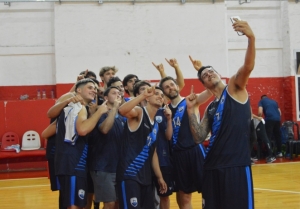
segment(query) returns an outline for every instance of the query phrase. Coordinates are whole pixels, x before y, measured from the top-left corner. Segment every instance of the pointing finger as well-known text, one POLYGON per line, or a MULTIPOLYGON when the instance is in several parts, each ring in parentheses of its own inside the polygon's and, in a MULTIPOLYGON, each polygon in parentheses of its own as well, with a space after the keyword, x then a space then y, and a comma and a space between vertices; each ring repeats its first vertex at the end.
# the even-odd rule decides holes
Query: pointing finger
POLYGON ((153 62, 152 61, 153 66, 157 68, 158 66, 153 62))
POLYGON ((88 72, 88 69, 87 68, 84 74, 84 76, 85 78, 88 72))
POLYGON ((191 89, 191 94, 195 93, 194 92, 194 86, 192 84, 191 89))
POLYGON ((170 61, 166 58, 165 59, 170 65, 170 61))
POLYGON ((189 56, 189 57, 192 63, 194 62, 194 61, 190 55, 189 56))
POLYGON ((106 99, 101 105, 104 106, 106 105, 107 101, 106 99))

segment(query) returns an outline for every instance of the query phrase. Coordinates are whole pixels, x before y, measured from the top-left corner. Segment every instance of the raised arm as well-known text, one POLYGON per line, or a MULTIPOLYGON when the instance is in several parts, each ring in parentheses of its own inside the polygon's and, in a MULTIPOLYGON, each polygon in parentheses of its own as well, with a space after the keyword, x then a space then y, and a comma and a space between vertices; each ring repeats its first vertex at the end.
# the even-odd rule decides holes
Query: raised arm
POLYGON ((167 77, 166 72, 165 74, 164 68, 162 64, 157 65, 153 62, 152 61, 153 66, 159 71, 161 78, 163 78, 167 77))
POLYGON ((60 97, 57 101, 55 105, 50 108, 47 113, 47 116, 50 118, 55 118, 59 115, 63 108, 71 102, 75 103, 80 102, 82 104, 84 103, 82 97, 79 95, 74 95, 74 93, 68 92, 60 97))
POLYGON ((79 113, 76 122, 76 129, 78 133, 80 136, 84 136, 91 132, 96 125, 101 116, 108 111, 108 109, 105 101, 102 105, 98 106, 98 108, 97 110, 91 117, 87 118, 87 111, 85 106, 82 106, 82 108, 79 113))
POLYGON ((121 101, 121 97, 120 99, 116 99, 114 102, 114 104, 112 108, 109 112, 107 118, 100 124, 99 128, 100 132, 104 133, 102 134, 107 134, 113 126, 115 118, 116 114, 117 116, 119 106, 120 106, 121 101))
POLYGON ((56 134, 56 123, 57 121, 56 120, 50 124, 42 133, 41 136, 45 139, 47 139, 52 136, 56 134))
POLYGON ((248 39, 248 46, 246 52, 244 63, 243 65, 234 76, 232 76, 229 82, 228 89, 229 93, 234 94, 238 91, 245 90, 250 74, 254 68, 255 62, 256 49, 255 48, 255 36, 250 27, 246 21, 240 21, 236 19, 235 18, 235 23, 233 23, 233 27, 235 31, 239 31, 243 33, 248 39))
POLYGON ((173 133, 172 118, 172 112, 169 107, 170 106, 166 105, 165 106, 164 114, 167 119, 167 127, 165 132, 165 136, 167 140, 171 140, 172 138, 173 133))
POLYGON ((190 95, 186 97, 187 110, 188 112, 190 129, 195 143, 201 143, 205 140, 207 136, 210 131, 208 121, 207 113, 205 110, 204 116, 201 122, 200 121, 199 112, 194 110, 197 103, 197 97, 195 93, 193 93, 193 86, 191 89, 191 93, 190 95))
POLYGON ((165 58, 165 59, 169 64, 169 65, 175 69, 176 76, 176 80, 179 87, 179 91, 181 91, 185 85, 184 78, 182 72, 176 59, 175 58, 173 59, 168 60, 168 59, 165 58))
POLYGON ((143 93, 127 102, 121 105, 119 109, 119 113, 129 119, 134 118, 138 118, 141 113, 141 108, 137 106, 148 97, 153 95, 155 92, 155 86, 151 86, 153 87, 147 87, 143 93))

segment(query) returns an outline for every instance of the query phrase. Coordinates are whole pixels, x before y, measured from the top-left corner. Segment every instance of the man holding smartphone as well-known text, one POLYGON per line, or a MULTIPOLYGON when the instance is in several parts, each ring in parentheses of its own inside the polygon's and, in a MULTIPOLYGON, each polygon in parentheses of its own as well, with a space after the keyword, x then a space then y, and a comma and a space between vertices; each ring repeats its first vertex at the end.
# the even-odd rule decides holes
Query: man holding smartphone
POLYGON ((195 143, 202 143, 211 131, 210 143, 207 149, 207 153, 204 164, 203 191, 202 189, 203 209, 250 209, 254 208, 253 186, 249 148, 250 121, 251 117, 250 103, 246 87, 249 77, 254 67, 256 50, 255 49, 255 36, 247 22, 238 20, 234 18, 233 29, 243 33, 248 39, 248 46, 243 66, 230 79, 227 86, 223 83, 219 74, 210 66, 202 66, 199 70, 197 75, 200 82, 209 90, 214 94, 216 98, 207 108, 201 123, 198 123, 198 118, 193 108, 196 101, 196 95, 192 92, 186 99, 190 127, 195 143))

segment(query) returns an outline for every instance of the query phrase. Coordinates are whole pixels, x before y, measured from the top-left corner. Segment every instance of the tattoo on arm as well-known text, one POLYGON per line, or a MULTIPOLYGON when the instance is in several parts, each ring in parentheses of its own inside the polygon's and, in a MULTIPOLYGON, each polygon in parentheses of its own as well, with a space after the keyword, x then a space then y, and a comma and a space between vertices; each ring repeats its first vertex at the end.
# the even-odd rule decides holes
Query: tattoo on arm
POLYGON ((190 127, 195 143, 199 144, 203 142, 206 138, 209 132, 208 121, 208 120, 207 116, 206 111, 204 117, 199 125, 197 117, 198 116, 194 113, 189 114, 189 121, 190 127))

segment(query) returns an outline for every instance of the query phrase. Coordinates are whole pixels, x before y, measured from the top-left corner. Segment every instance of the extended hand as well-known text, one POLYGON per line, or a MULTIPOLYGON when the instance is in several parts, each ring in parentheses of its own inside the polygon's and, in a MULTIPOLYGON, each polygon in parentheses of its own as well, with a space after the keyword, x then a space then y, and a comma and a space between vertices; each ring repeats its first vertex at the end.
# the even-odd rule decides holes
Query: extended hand
POLYGON ((83 105, 85 105, 85 103, 83 99, 80 95, 75 95, 77 96, 74 96, 70 98, 66 101, 68 101, 68 103, 73 102, 74 104, 78 102, 79 102, 83 105))
POLYGON ((196 105, 197 101, 197 97, 195 93, 194 92, 194 88, 192 84, 191 89, 191 93, 190 95, 186 97, 186 100, 187 108, 192 108, 196 105))
POLYGON ((162 64, 156 65, 156 64, 152 62, 153 66, 161 73, 164 72, 164 68, 162 64))
POLYGON ((234 17, 234 21, 235 21, 232 26, 235 31, 237 31, 241 32, 249 38, 253 38, 254 36, 254 34, 252 30, 246 21, 239 20, 235 18, 234 17))
POLYGON ((190 60, 192 63, 194 67, 197 71, 202 67, 202 62, 199 60, 193 60, 193 58, 189 55, 190 60))
POLYGON ((167 119, 171 119, 172 117, 172 112, 169 107, 169 105, 165 105, 164 110, 164 114, 167 119))
POLYGON ((178 68, 179 66, 176 59, 174 58, 169 60, 165 58, 165 59, 169 64, 171 66, 174 68, 178 68))

